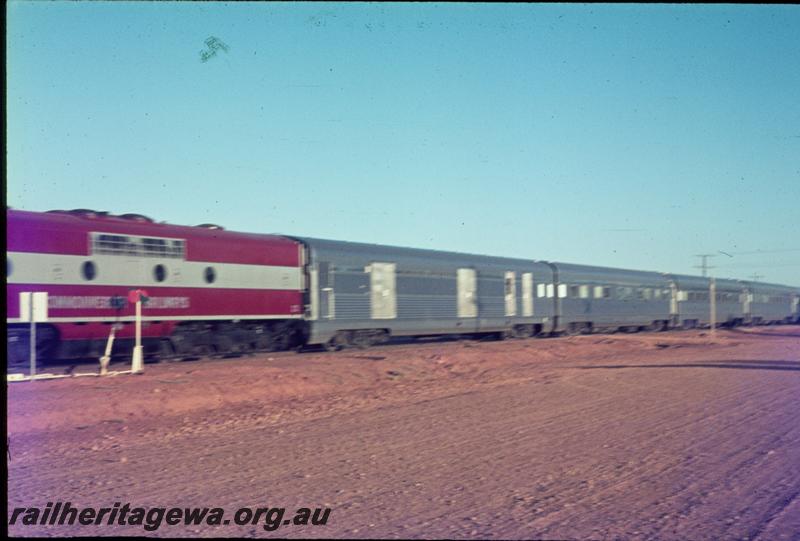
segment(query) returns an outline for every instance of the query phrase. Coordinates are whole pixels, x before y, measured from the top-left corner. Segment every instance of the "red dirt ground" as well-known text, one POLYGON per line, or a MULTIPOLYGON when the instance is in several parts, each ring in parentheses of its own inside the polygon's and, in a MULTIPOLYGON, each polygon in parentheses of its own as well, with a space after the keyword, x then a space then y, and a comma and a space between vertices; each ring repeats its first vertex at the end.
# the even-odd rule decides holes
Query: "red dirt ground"
POLYGON ((145 374, 14 383, 8 384, 9 510, 68 500, 75 506, 111 507, 115 501, 143 507, 223 506, 229 519, 238 507, 331 507, 327 526, 286 526, 269 533, 261 526, 162 526, 153 533, 136 526, 9 526, 11 536, 107 535, 380 538, 708 539, 800 540, 800 328, 785 326, 720 332, 713 341, 707 331, 599 336, 496 342, 437 342, 318 354, 281 354, 250 358, 147 365, 145 374))

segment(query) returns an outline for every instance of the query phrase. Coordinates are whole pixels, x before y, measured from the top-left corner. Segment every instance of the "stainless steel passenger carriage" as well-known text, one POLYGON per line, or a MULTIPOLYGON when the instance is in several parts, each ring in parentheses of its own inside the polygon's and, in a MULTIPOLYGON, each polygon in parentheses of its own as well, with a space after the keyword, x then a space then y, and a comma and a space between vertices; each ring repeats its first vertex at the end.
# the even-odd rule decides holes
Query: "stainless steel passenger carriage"
POLYGON ((747 282, 747 288, 749 295, 751 319, 753 323, 773 323, 790 322, 796 318, 797 309, 796 292, 791 288, 786 286, 756 282, 747 282))
POLYGON ((559 330, 570 332, 590 332, 596 329, 613 329, 638 330, 644 328, 666 330, 670 324, 670 305, 671 293, 668 280, 661 274, 656 272, 637 271, 562 263, 555 263, 558 285, 557 295, 560 307, 559 330))
POLYGON ((381 341, 391 336, 418 336, 452 334, 503 333, 520 336, 528 336, 551 331, 554 320, 554 296, 535 297, 536 291, 554 290, 553 275, 550 265, 532 261, 417 249, 303 238, 307 253, 309 344, 325 344, 332 347, 350 344, 367 344, 381 341))

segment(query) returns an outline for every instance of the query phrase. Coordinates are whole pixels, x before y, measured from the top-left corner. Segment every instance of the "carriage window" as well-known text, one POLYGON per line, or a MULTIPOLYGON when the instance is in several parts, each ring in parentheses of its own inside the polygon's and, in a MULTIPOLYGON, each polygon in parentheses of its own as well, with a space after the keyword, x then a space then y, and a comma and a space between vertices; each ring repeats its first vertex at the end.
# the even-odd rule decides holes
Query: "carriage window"
POLYGON ((541 298, 545 297, 545 284, 541 283, 540 283, 538 284, 537 285, 537 290, 536 297, 541 298))
POLYGON ((574 298, 579 298, 579 293, 580 287, 577 285, 570 285, 569 288, 569 297, 574 298))
POLYGON ((558 296, 559 298, 563 298, 567 297, 567 285, 565 284, 559 284, 558 287, 558 296))
POLYGON ((594 298, 598 299, 604 297, 603 293, 603 289, 605 289, 601 286, 595 286, 594 289, 594 298))
POLYGON ((579 297, 582 298, 589 298, 589 286, 587 285, 581 285, 579 291, 579 297))
POLYGON ((617 287, 617 299, 627 300, 633 298, 634 294, 633 288, 629 287, 617 287))
POLYGON ((546 287, 546 296, 551 299, 554 295, 554 284, 547 284, 546 287))

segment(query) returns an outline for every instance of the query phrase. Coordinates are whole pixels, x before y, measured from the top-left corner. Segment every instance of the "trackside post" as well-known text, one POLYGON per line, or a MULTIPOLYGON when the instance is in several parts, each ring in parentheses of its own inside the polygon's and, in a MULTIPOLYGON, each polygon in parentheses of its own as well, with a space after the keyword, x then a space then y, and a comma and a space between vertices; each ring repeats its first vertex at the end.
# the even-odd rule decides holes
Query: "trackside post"
POLYGON ((36 323, 33 316, 33 301, 30 304, 30 369, 31 382, 36 374, 36 323))
POLYGON ((102 376, 107 375, 108 371, 108 367, 110 363, 110 356, 113 346, 117 326, 115 323, 111 328, 104 355, 100 360, 100 375, 102 376))
POLYGON ((129 301, 135 302, 136 311, 135 324, 135 343, 132 360, 131 373, 136 374, 143 372, 143 349, 141 343, 141 317, 142 303, 149 301, 146 290, 134 290, 129 293, 129 301))
POLYGON ((710 326, 712 338, 716 336, 716 288, 715 279, 711 277, 710 282, 710 326))
POLYGON ((30 321, 30 373, 31 381, 33 381, 36 374, 36 322, 46 322, 48 318, 48 292, 20 292, 20 317, 21 321, 30 321))

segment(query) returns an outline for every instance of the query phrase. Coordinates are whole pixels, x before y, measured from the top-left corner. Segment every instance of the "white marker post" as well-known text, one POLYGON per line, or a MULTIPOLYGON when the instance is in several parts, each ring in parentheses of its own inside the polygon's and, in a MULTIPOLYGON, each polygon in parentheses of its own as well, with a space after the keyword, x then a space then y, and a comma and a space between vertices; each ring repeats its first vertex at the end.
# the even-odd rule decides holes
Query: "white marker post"
POLYGON ((22 292, 20 295, 20 318, 22 322, 30 321, 30 376, 32 382, 36 374, 36 322, 46 322, 48 318, 48 296, 47 292, 22 292))
POLYGON ((143 373, 143 349, 141 343, 141 311, 142 301, 148 300, 147 293, 145 290, 134 290, 129 293, 129 301, 135 302, 136 308, 135 331, 135 344, 132 361, 131 374, 143 373))
POLYGON ((139 297, 136 302, 135 338, 135 346, 133 351, 133 355, 131 371, 134 374, 143 372, 143 356, 141 342, 141 300, 139 297))

